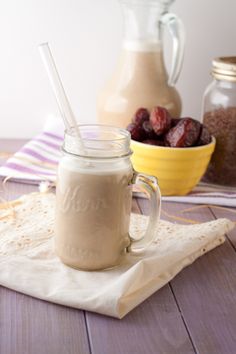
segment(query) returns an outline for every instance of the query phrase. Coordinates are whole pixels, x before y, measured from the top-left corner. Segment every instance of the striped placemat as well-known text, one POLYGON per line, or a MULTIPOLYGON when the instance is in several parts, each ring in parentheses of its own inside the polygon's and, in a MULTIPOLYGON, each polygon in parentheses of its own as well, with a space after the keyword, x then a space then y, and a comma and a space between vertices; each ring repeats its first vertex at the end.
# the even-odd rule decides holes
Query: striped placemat
POLYGON ((8 158, 8 159, 4 165, 0 167, 0 176, 14 181, 18 181, 24 183, 37 184, 43 181, 56 182, 56 174, 58 162, 61 157, 61 150, 60 150, 63 140, 63 127, 60 122, 54 118, 50 118, 45 125, 44 131, 28 142, 18 151, 12 156, 8 158))
POLYGON ((167 201, 187 203, 217 205, 221 206, 236 207, 236 187, 231 187, 216 185, 200 182, 188 195, 184 196, 174 196, 162 197, 163 200, 167 201))

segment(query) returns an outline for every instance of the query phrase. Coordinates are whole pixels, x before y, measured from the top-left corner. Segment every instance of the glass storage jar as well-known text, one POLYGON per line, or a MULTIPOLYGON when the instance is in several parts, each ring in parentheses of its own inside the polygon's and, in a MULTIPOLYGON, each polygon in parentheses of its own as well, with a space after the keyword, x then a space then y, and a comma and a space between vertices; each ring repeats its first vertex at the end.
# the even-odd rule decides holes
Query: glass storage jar
POLYGON ((212 72, 213 80, 206 89, 203 99, 203 111, 202 116, 203 122, 209 130, 211 134, 215 136, 216 140, 216 148, 206 173, 204 177, 204 181, 227 186, 236 186, 236 57, 220 57, 212 61, 212 72))

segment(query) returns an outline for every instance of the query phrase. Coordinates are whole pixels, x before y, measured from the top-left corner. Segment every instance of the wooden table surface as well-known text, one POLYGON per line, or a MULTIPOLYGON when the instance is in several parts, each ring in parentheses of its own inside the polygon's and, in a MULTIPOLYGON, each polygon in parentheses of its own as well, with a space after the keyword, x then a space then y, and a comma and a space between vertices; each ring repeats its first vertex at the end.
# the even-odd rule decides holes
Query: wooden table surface
MULTIPOLYGON (((185 354, 189 353, 210 354, 236 354, 236 229, 228 235, 225 243, 202 257, 182 271, 172 281, 157 292, 121 320, 116 319, 85 311, 61 306, 44 301, 4 288, 0 286, 0 354, 85 354, 89 353, 98 354, 185 354)), ((236 215, 229 210, 222 210, 214 208, 200 208, 183 215, 181 211, 191 205, 164 202, 163 207, 162 219, 174 221, 163 212, 182 217, 186 217, 201 222, 212 220, 219 217, 227 217, 236 221, 236 215)), ((0 196, 5 198, 12 199, 26 193, 36 190, 38 187, 15 183, 8 183, 6 191, 1 188, 0 196)), ((0 152, 14 152, 25 142, 22 140, 0 140, 0 152)), ((133 200, 133 212, 148 213, 148 201, 143 199, 133 200)))

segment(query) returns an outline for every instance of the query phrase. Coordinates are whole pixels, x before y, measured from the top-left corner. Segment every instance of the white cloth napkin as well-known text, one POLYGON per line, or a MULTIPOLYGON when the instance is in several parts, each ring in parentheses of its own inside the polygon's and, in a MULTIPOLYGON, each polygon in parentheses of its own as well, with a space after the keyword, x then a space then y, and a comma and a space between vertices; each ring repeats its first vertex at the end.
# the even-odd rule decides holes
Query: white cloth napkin
MULTIPOLYGON (((133 256, 127 255, 120 266, 107 271, 87 272, 73 269, 62 264, 54 252, 53 240, 55 195, 51 193, 33 193, 22 197, 13 202, 0 205, 0 265, 1 269, 0 276, 0 284, 4 286, 38 298, 56 303, 120 318, 124 316, 135 307, 173 278, 182 269, 200 256, 224 242, 224 234, 234 227, 234 223, 226 219, 220 219, 206 223, 184 226, 162 221, 161 220, 156 231, 155 241, 142 256, 133 256)), ((147 217, 132 213, 131 224, 131 233, 137 235, 143 232, 147 221, 147 217)))

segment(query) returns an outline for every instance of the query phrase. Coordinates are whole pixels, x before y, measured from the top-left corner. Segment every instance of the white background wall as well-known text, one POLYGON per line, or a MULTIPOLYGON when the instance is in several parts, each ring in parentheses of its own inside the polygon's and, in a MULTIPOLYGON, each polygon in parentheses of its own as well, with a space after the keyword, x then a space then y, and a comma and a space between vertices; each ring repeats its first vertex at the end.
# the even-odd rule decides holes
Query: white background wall
MULTIPOLYGON (((47 40, 50 44, 67 92, 76 115, 81 122, 95 122, 96 108, 96 95, 111 72, 120 51, 122 34, 122 17, 118 0, 0 0, 0 130, 0 137, 30 137, 37 133, 41 130, 46 119, 50 115, 58 115, 58 110, 47 77, 38 52, 37 45, 47 40)), ((200 118, 202 93, 210 79, 211 58, 221 55, 236 55, 236 0, 177 0, 170 9, 181 17, 185 25, 187 37, 184 67, 177 86, 183 101, 183 115, 200 118)))

